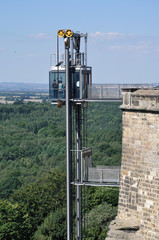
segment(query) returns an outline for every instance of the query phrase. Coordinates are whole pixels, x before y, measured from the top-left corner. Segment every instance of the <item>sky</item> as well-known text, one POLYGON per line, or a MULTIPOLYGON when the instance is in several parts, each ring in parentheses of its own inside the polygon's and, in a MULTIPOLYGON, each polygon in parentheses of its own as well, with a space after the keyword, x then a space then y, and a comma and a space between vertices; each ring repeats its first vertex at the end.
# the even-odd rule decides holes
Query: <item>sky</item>
POLYGON ((50 54, 56 53, 56 38, 58 29, 70 29, 75 32, 88 33, 88 65, 93 67, 93 83, 159 83, 159 0, 66 0, 0 0, 0 82, 47 83, 49 82, 50 54))

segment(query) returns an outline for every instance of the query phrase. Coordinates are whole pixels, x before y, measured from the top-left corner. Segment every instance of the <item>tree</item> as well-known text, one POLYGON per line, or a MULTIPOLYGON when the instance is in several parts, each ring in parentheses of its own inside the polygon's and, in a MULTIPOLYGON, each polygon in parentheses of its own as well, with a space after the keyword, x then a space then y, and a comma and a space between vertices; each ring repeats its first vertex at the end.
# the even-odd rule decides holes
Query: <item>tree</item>
POLYGON ((12 239, 19 240, 28 240, 29 238, 30 233, 29 229, 31 229, 31 225, 29 224, 29 220, 28 216, 25 211, 22 210, 22 208, 20 208, 18 204, 12 204, 8 201, 6 200, 4 201, 0 200, 0 240, 14 240, 12 239))
POLYGON ((14 190, 18 188, 22 185, 21 181, 19 180, 20 172, 17 170, 11 170, 7 176, 0 181, 0 197, 1 199, 5 199, 9 198, 9 197, 13 191, 14 190))
POLYGON ((52 212, 47 216, 42 224, 35 233, 33 239, 34 240, 66 240, 67 236, 67 230, 66 225, 67 227, 66 218, 66 208, 63 209, 59 208, 54 212, 52 212))
POLYGON ((111 205, 116 207, 118 204, 119 189, 117 188, 113 188, 113 189, 106 187, 89 187, 87 188, 86 189, 86 196, 87 202, 86 207, 86 211, 89 211, 95 207, 103 203, 104 202, 108 203, 106 204, 111 204, 111 205))
POLYGON ((66 202, 66 184, 65 175, 62 171, 56 170, 52 171, 54 172, 49 172, 49 173, 45 175, 39 180, 27 186, 24 186, 20 189, 16 191, 15 192, 12 196, 12 200, 13 202, 18 204, 21 209, 24 209, 28 216, 30 224, 32 227, 32 235, 37 229, 38 225, 40 225, 51 211, 53 212, 57 209, 62 206, 65 206, 66 202))
POLYGON ((103 203, 102 203, 91 210, 88 214, 88 235, 88 239, 95 240, 101 240, 105 239, 107 231, 108 231, 108 226, 111 220, 112 221, 114 219, 117 213, 117 208, 112 206, 111 204, 103 203))

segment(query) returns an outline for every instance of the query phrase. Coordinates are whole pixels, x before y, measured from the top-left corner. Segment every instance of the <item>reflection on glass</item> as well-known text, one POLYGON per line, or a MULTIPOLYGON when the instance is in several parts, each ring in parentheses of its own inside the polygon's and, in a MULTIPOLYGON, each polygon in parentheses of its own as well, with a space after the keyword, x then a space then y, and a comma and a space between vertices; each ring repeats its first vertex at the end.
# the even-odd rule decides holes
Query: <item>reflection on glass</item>
POLYGON ((60 99, 64 99, 65 97, 65 72, 50 72, 49 75, 49 85, 50 83, 49 90, 50 98, 52 99, 56 99, 56 100, 60 98, 60 99))
MULTIPOLYGON (((71 85, 70 87, 71 95, 70 97, 74 99, 87 99, 88 97, 88 87, 90 80, 90 74, 86 71, 72 70, 71 77, 71 85), (80 77, 81 75, 81 79, 80 77)), ((65 98, 65 72, 59 71, 50 71, 49 80, 50 80, 49 90, 50 98, 56 100, 60 99, 64 100, 65 98)))

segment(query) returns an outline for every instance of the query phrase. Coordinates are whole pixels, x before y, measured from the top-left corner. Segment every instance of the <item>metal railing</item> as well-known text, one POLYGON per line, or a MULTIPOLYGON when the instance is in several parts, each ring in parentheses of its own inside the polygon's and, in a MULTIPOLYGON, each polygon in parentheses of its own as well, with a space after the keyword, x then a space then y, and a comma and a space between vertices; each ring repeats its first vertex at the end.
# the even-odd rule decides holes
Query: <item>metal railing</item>
POLYGON ((56 66, 57 62, 57 57, 59 60, 59 62, 63 62, 63 65, 65 65, 65 57, 64 53, 59 53, 58 56, 55 52, 55 54, 50 54, 50 67, 55 66, 56 66))
POLYGON ((122 98, 122 89, 127 88, 137 88, 135 89, 142 88, 152 88, 157 87, 158 84, 91 84, 93 85, 88 85, 88 99, 108 99, 114 99, 121 100, 122 98))
MULTIPOLYGON (((82 66, 86 65, 86 54, 84 53, 73 53, 72 56, 72 63, 70 64, 74 65, 78 66, 78 65, 82 66)), ((65 57, 64 53, 58 53, 60 54, 53 53, 55 54, 50 54, 50 67, 55 66, 56 66, 57 62, 57 57, 58 59, 59 62, 63 62, 63 65, 65 65, 65 57)))
POLYGON ((119 185, 120 179, 120 167, 107 167, 101 166, 103 167, 98 167, 94 168, 92 167, 88 168, 88 182, 92 182, 105 183, 118 183, 119 185))

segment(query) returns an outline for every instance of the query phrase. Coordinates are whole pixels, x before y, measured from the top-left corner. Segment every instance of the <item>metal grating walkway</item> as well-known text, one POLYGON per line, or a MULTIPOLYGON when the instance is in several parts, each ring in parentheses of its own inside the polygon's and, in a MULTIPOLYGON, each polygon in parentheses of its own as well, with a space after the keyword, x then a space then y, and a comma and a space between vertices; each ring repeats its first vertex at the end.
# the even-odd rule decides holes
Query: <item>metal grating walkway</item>
POLYGON ((101 184, 104 183, 112 183, 119 184, 120 180, 120 167, 109 167, 104 166, 100 167, 99 166, 95 168, 92 167, 88 168, 88 182, 101 183, 101 184))
POLYGON ((127 88, 132 88, 136 89, 143 88, 152 88, 156 86, 156 84, 91 84, 93 85, 88 85, 88 94, 87 99, 90 100, 122 100, 122 89, 127 88))
POLYGON ((106 186, 115 187, 119 187, 120 183, 120 167, 112 166, 99 166, 95 167, 88 167, 88 174, 86 178, 83 178, 82 182, 72 182, 72 184, 77 185, 95 186, 106 186))

